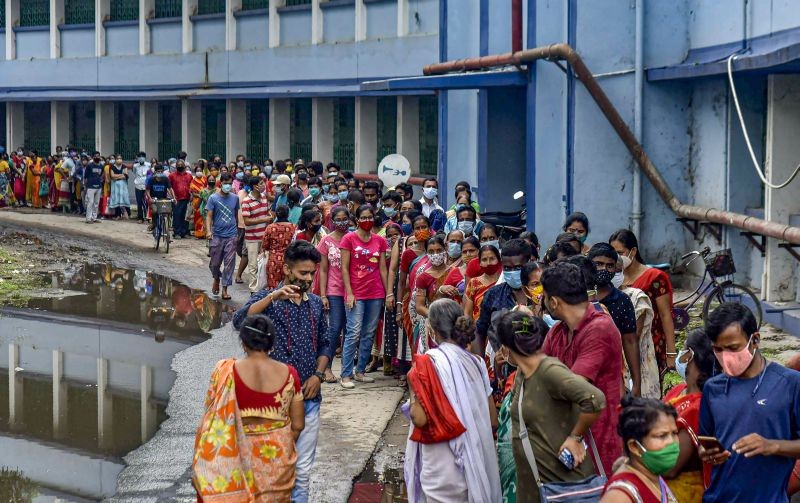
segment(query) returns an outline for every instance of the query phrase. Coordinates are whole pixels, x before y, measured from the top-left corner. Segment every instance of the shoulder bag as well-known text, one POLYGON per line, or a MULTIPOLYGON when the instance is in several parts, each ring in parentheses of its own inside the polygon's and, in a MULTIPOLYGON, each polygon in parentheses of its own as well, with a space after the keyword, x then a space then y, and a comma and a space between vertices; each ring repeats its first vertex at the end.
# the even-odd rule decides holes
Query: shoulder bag
POLYGON ((522 402, 524 398, 524 376, 522 376, 518 405, 519 425, 519 435, 526 457, 531 468, 536 482, 539 488, 540 502, 545 503, 559 502, 580 503, 594 503, 599 502, 603 494, 607 478, 595 443, 590 430, 587 434, 589 442, 596 465, 599 469, 600 475, 593 475, 578 482, 551 482, 545 483, 541 480, 531 443, 528 437, 528 430, 523 418, 522 409, 522 402))

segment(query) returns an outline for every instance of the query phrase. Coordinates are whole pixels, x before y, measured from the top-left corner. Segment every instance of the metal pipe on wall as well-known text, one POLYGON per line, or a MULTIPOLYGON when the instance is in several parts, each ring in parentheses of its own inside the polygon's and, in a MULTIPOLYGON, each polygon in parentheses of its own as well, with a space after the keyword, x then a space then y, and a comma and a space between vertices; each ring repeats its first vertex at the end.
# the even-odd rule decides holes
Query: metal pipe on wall
MULTIPOLYGON (((636 0, 635 9, 635 49, 634 94, 634 136, 643 142, 643 95, 644 87, 643 72, 644 68, 643 53, 644 40, 643 36, 644 20, 644 0, 636 0)), ((641 236, 642 202, 641 192, 642 188, 641 170, 633 169, 631 229, 636 236, 641 236)))
POLYGON ((640 144, 578 54, 567 44, 561 43, 509 53, 457 60, 427 65, 423 70, 423 75, 435 75, 458 71, 479 70, 491 67, 504 66, 522 66, 538 60, 558 61, 562 60, 569 63, 576 77, 582 82, 586 89, 630 153, 642 172, 648 179, 660 197, 670 208, 677 217, 718 224, 732 227, 795 244, 800 244, 800 228, 728 211, 685 204, 678 199, 640 144))

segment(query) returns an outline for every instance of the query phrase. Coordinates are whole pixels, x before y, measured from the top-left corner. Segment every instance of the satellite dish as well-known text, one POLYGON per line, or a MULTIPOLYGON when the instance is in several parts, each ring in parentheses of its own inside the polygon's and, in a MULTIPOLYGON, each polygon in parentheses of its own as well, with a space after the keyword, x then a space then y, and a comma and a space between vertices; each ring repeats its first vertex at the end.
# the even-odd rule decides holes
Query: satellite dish
POLYGON ((407 182, 411 176, 410 167, 410 162, 402 155, 394 153, 388 155, 381 160, 378 167, 378 177, 382 180, 386 187, 394 187, 401 183, 407 182))

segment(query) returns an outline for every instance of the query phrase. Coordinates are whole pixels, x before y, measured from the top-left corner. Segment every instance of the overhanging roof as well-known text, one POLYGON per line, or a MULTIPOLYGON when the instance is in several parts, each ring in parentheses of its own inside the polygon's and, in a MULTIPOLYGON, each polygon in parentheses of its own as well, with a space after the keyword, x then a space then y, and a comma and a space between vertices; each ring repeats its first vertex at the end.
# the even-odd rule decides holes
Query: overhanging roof
POLYGON ((365 82, 360 85, 363 91, 394 92, 431 90, 442 90, 475 89, 493 87, 522 87, 527 85, 527 74, 514 68, 489 71, 399 78, 365 82))

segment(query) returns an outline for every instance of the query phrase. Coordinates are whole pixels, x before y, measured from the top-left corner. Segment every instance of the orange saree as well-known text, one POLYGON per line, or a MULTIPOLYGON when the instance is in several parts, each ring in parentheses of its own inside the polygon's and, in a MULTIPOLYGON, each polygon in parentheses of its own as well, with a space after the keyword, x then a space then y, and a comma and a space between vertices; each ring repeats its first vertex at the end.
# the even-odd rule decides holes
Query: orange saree
POLYGON ((192 196, 192 205, 194 232, 194 237, 198 239, 205 239, 204 218, 200 210, 203 200, 199 193, 207 186, 207 179, 204 175, 200 177, 194 177, 189 185, 189 189, 192 196))

